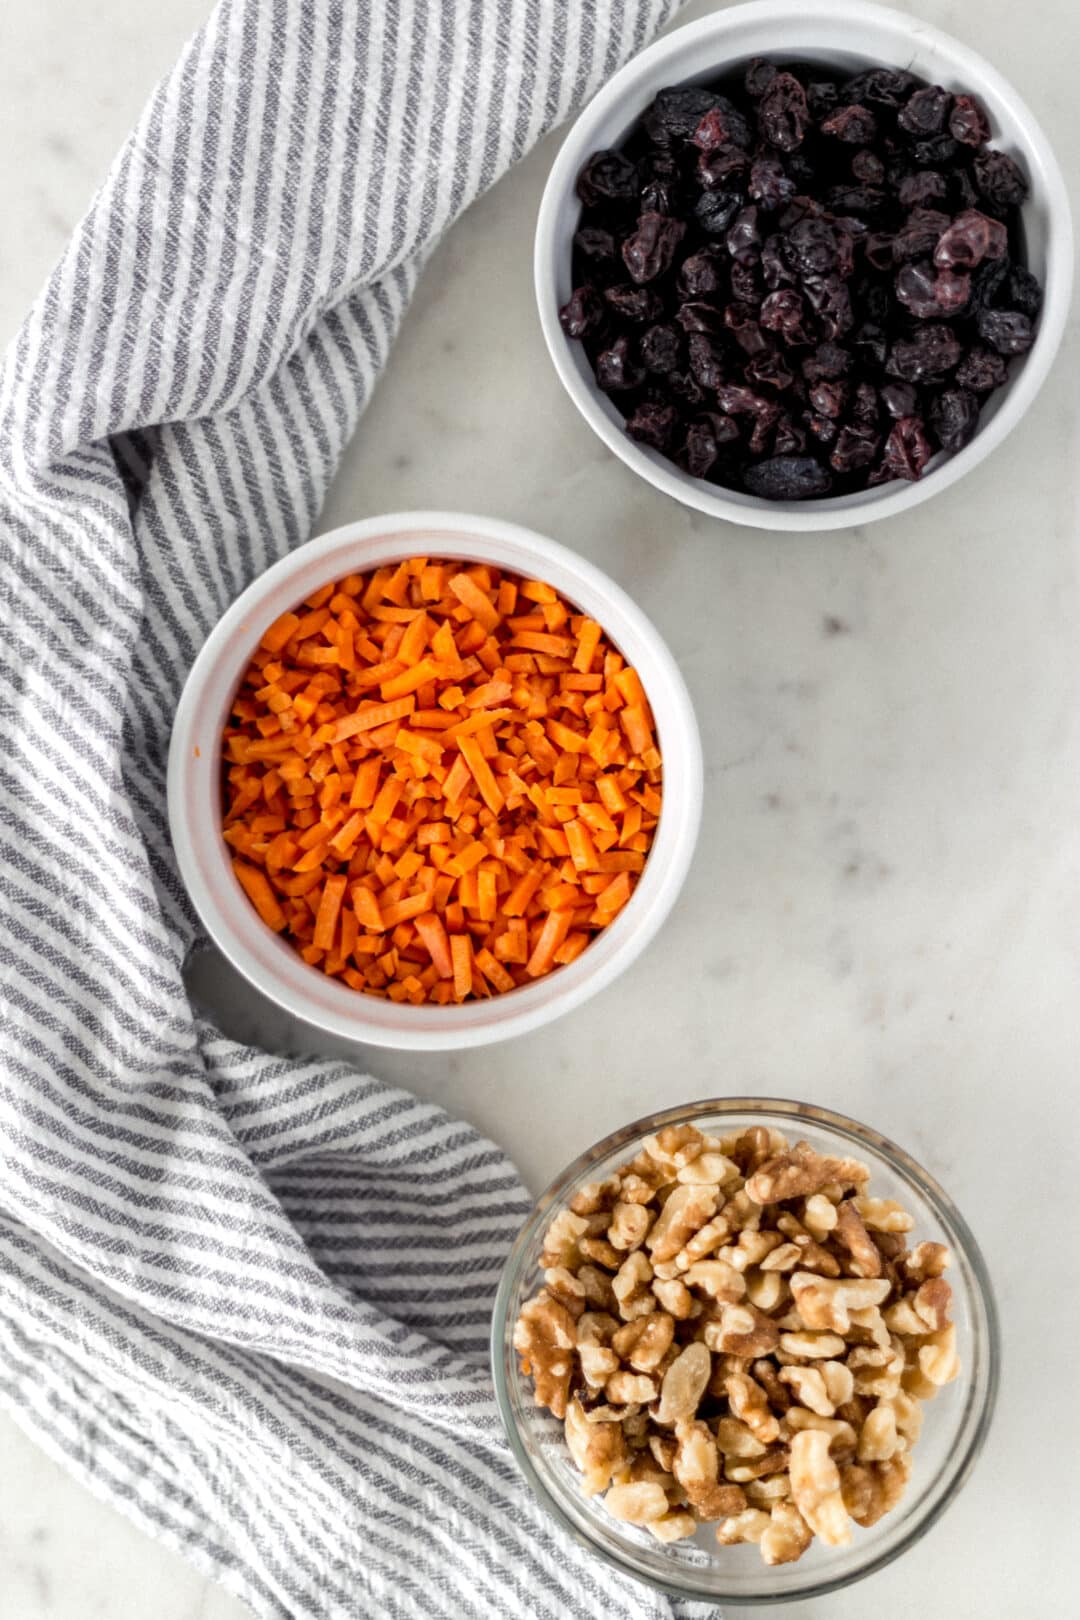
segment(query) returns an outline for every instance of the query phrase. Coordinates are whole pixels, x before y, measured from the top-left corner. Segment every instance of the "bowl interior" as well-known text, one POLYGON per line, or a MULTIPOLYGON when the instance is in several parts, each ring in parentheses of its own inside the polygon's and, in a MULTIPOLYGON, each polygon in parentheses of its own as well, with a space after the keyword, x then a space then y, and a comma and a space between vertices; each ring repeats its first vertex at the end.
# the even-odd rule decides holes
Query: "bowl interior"
POLYGON ((695 842, 701 799, 700 743, 684 683, 670 654, 651 624, 617 585, 572 552, 528 531, 478 518, 425 521, 422 515, 352 525, 307 543, 255 582, 226 613, 200 653, 180 702, 170 756, 169 804, 174 843, 184 878, 201 917, 218 946, 258 988, 297 1015, 331 1032, 380 1044, 438 1048, 482 1043, 532 1028, 591 995, 627 965, 657 929, 679 889, 695 842), (491 563, 550 582, 565 598, 596 618, 640 674, 652 704, 665 771, 664 805, 650 852, 634 894, 620 915, 575 961, 533 984, 484 1001, 446 1007, 398 1005, 355 991, 307 965, 290 945, 262 924, 237 882, 221 832, 220 739, 237 687, 266 626, 331 578, 420 554, 491 563))
POLYGON ((914 18, 873 6, 831 2, 798 11, 783 0, 757 0, 680 29, 629 64, 585 110, 560 152, 545 195, 537 237, 536 277, 542 324, 559 374, 588 421, 618 456, 663 491, 714 515, 775 528, 823 528, 883 515, 916 502, 960 476, 1006 434, 1033 398, 1060 342, 1071 290, 1072 256, 1068 205, 1060 175, 1035 120, 1006 82, 974 52, 914 18), (1034 347, 1011 367, 1008 383, 986 402, 974 440, 959 453, 935 455, 921 481, 803 502, 770 502, 693 478, 655 451, 627 438, 621 413, 596 383, 582 345, 564 337, 556 314, 572 292, 571 251, 581 207, 573 189, 577 172, 593 149, 620 145, 660 88, 677 83, 701 83, 738 70, 757 54, 803 64, 819 63, 852 74, 871 64, 901 67, 952 90, 975 92, 989 113, 994 144, 1017 158, 1030 178, 1032 191, 1021 212, 1021 233, 1027 264, 1045 286, 1045 300, 1034 347))
POLYGON ((829 1112, 796 1103, 732 1099, 691 1105, 631 1126, 589 1152, 543 1195, 515 1245, 502 1280, 493 1327, 493 1366, 505 1423, 519 1464, 541 1500, 574 1535, 616 1565, 671 1592, 716 1601, 761 1603, 819 1594, 859 1579, 905 1551, 944 1509, 969 1473, 991 1417, 997 1381, 998 1335, 993 1298, 982 1258, 968 1228, 943 1190, 902 1151, 868 1129, 829 1112), (962 1368, 959 1378, 924 1407, 925 1425, 914 1450, 914 1473, 902 1503, 869 1530, 855 1526, 853 1543, 847 1548, 827 1548, 817 1540, 797 1563, 766 1568, 755 1546, 718 1547, 712 1527, 704 1527, 693 1539, 660 1547, 647 1531, 619 1523, 606 1514, 599 1500, 583 1496, 579 1475, 567 1453, 560 1423, 533 1404, 531 1386, 521 1373, 511 1340, 519 1309, 542 1283, 538 1262, 547 1224, 583 1182, 603 1177, 634 1154, 642 1137, 668 1124, 688 1121, 719 1133, 756 1124, 771 1124, 823 1151, 851 1155, 870 1165, 872 1195, 899 1199, 916 1218, 911 1240, 940 1239, 951 1245, 954 1261, 947 1274, 952 1286, 962 1368))

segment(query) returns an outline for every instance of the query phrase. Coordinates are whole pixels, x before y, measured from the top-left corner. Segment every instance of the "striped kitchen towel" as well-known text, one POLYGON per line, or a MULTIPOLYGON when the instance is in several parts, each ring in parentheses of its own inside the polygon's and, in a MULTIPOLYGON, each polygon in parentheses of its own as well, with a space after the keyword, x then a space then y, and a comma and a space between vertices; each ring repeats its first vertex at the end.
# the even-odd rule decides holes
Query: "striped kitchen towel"
POLYGON ((496 1147, 433 1107, 338 1063, 281 1060, 224 1039, 193 1013, 180 973, 199 928, 177 878, 164 812, 169 721, 188 667, 217 617, 254 576, 310 533, 340 453, 366 404, 431 246, 464 207, 664 22, 675 0, 225 0, 158 91, 8 354, 0 383, 0 557, 2 564, 0 827, 0 1396, 30 1434, 85 1482, 269 1617, 666 1617, 664 1598, 615 1575, 558 1532, 526 1494, 503 1443, 486 1365, 485 1335, 498 1269, 528 1202, 512 1165, 496 1147))

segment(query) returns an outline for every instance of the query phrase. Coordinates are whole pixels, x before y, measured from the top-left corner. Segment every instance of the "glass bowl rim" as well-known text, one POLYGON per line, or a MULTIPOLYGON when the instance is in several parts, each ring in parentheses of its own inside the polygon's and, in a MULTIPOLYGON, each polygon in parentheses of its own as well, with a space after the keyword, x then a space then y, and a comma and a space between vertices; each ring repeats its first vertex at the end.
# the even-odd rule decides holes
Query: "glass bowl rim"
POLYGON ((803 1600, 837 1591, 881 1570, 915 1545, 946 1511, 970 1476, 988 1434, 999 1392, 1002 1353, 999 1315, 989 1272, 974 1234, 943 1186, 902 1147, 873 1127, 821 1105, 780 1097, 711 1097, 652 1112, 622 1126, 583 1151, 539 1195, 515 1239, 502 1270, 492 1313, 490 1357, 499 1413, 514 1460, 540 1506, 579 1545, 624 1575, 684 1601, 729 1602, 748 1607, 803 1600), (857 1569, 821 1577, 812 1584, 789 1592, 753 1593, 704 1593, 641 1571, 586 1535, 565 1511, 536 1468, 515 1421, 507 1377, 507 1328, 512 1296, 518 1285, 523 1256, 556 1205, 593 1164, 646 1135, 708 1114, 761 1115, 763 1120, 802 1120, 843 1137, 856 1145, 870 1146, 912 1181, 947 1229, 955 1233, 974 1278, 978 1300, 985 1315, 986 1389, 971 1432, 957 1461, 951 1462, 947 1486, 897 1543, 876 1553, 857 1569))

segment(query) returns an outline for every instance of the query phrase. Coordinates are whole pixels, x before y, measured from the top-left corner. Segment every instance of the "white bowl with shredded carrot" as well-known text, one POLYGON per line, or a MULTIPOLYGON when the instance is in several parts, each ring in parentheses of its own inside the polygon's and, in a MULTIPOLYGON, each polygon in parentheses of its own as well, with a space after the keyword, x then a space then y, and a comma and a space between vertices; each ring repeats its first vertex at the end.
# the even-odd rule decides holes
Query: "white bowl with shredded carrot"
POLYGON ((696 723, 682 676, 655 628, 616 584, 576 554, 531 531, 484 517, 417 512, 366 520, 309 541, 254 582, 223 616, 198 656, 178 705, 169 759, 169 819, 181 875, 209 935, 245 978, 294 1015, 337 1034, 385 1046, 437 1049, 480 1044, 531 1031, 605 987, 644 949, 664 920, 686 876, 701 816, 702 762, 696 723))

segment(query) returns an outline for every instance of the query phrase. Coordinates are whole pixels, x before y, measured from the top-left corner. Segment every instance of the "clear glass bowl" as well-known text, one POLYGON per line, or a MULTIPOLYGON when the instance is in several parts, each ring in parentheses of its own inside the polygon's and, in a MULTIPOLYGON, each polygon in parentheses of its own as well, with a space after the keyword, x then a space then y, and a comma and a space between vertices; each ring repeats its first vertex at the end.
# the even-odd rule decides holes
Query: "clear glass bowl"
POLYGON ((628 1125, 584 1152, 540 1197, 514 1244, 503 1274, 495 1305, 492 1335, 493 1372, 501 1414, 516 1461, 539 1501, 565 1530, 607 1562, 676 1596, 706 1601, 754 1604, 820 1596, 874 1572, 910 1548, 942 1514, 966 1480, 985 1440, 997 1394, 1000 1354, 997 1312, 985 1264, 969 1228, 943 1189, 906 1152, 867 1126, 810 1104, 776 1099, 730 1098, 703 1101, 668 1110, 628 1125), (855 1526, 851 1545, 832 1549, 816 1541, 797 1563, 765 1567, 756 1546, 719 1547, 711 1525, 689 1540, 661 1546, 643 1529, 616 1522, 581 1490, 580 1477, 567 1452, 560 1423, 533 1404, 531 1383, 521 1373, 511 1337, 520 1308, 542 1283, 539 1262, 544 1233, 552 1217, 588 1181, 603 1178, 638 1152, 642 1139, 666 1126, 685 1123, 719 1134, 759 1124, 776 1126, 792 1140, 804 1139, 821 1152, 855 1156, 870 1166, 870 1194, 900 1200, 916 1219, 911 1242, 927 1239, 946 1241, 954 1254, 948 1277, 953 1289, 961 1373, 924 1408, 924 1429, 913 1450, 914 1471, 903 1501, 868 1530, 855 1526))

